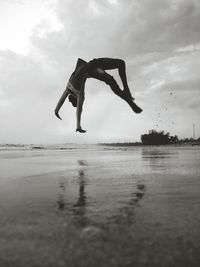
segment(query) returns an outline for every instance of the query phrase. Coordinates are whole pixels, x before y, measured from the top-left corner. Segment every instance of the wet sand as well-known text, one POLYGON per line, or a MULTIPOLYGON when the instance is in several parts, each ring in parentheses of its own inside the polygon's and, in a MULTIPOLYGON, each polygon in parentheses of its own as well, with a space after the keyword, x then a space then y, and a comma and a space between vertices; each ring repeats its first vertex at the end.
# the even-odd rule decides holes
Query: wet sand
POLYGON ((95 267, 134 266, 183 267, 200 266, 200 147, 126 147, 121 148, 97 146, 89 146, 78 149, 56 150, 30 150, 0 151, 0 266, 12 266, 16 267, 33 266, 50 267, 63 266, 72 267, 79 266, 95 267))

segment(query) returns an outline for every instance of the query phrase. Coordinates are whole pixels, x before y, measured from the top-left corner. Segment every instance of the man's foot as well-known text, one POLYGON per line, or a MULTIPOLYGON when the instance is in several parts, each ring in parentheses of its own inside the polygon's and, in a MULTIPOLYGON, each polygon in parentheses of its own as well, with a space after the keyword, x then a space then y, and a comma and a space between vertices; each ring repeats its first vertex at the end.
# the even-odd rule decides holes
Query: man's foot
POLYGON ((130 106, 134 112, 138 114, 142 112, 142 109, 133 102, 129 103, 130 106))
POLYGON ((80 128, 78 128, 77 127, 76 132, 85 133, 87 131, 80 128))
POLYGON ((142 111, 142 109, 138 106, 137 106, 133 100, 129 98, 124 98, 124 99, 129 105, 135 113, 141 113, 142 111))
POLYGON ((59 114, 58 111, 55 110, 55 114, 61 121, 62 119, 59 114))
POLYGON ((134 107, 134 112, 138 114, 142 112, 143 110, 141 108, 136 105, 135 109, 134 107))

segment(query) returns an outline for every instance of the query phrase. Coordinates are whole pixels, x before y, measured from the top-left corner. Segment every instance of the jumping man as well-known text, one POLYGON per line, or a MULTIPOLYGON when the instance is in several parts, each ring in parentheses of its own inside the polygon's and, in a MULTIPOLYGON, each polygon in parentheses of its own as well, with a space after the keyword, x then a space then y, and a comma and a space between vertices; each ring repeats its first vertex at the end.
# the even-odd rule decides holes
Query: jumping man
POLYGON ((94 59, 88 62, 85 61, 79 58, 75 69, 70 78, 65 90, 57 104, 55 111, 55 115, 60 119, 59 112, 60 109, 69 94, 69 100, 73 106, 77 108, 76 114, 77 122, 77 126, 76 131, 83 133, 87 132, 81 128, 81 118, 82 108, 84 100, 85 90, 85 83, 87 78, 94 78, 104 82, 109 85, 113 92, 121 98, 126 101, 135 113, 141 113, 142 109, 135 104, 132 96, 127 82, 125 62, 120 59, 106 58, 102 58, 94 59), (118 69, 119 75, 121 79, 123 86, 123 90, 121 90, 115 79, 109 74, 104 70, 110 70, 113 69, 118 69))

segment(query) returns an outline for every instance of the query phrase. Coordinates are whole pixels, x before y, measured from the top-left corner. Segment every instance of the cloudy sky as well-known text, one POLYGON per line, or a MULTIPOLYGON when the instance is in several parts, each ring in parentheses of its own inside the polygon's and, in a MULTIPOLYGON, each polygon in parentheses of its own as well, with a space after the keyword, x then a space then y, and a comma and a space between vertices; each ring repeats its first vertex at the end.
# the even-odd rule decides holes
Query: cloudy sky
MULTIPOLYGON (((0 33, 1 37, 0 48, 0 143, 45 143, 127 141, 139 141, 141 134, 146 133, 149 129, 164 130, 180 137, 191 137, 193 122, 196 126, 196 136, 200 136, 200 77, 199 73, 200 65, 200 0, 46 0, 0 0, 0 33), (67 100, 61 110, 62 122, 54 116, 54 109, 79 56, 88 61, 96 57, 108 57, 121 58, 126 61, 129 85, 138 105, 144 109, 142 114, 134 114, 129 106, 115 95, 106 84, 90 78, 86 84, 86 100, 84 106, 82 121, 83 129, 87 130, 86 134, 75 133, 76 124, 75 115, 75 110, 67 100)), ((110 72, 119 82, 117 70, 110 72)))

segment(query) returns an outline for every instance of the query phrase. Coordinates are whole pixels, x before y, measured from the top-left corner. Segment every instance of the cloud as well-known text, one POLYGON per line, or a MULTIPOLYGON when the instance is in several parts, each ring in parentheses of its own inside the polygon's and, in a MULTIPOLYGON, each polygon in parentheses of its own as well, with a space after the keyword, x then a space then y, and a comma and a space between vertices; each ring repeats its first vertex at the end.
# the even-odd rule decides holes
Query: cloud
MULTIPOLYGON (((0 30, 1 36, 0 49, 9 49, 21 54, 27 55, 29 51, 30 43, 30 37, 34 28, 43 21, 49 26, 45 28, 45 32, 47 32, 60 29, 61 25, 59 24, 54 11, 53 10, 53 4, 54 0, 33 1, 27 0, 12 1, 1 1, 0 6, 0 30)), ((41 31, 39 31, 39 32, 41 36, 41 31)))
POLYGON ((198 1, 191 1, 189 2, 185 0, 179 1, 149 1, 128 1, 121 3, 121 10, 124 10, 122 17, 122 22, 118 30, 115 35, 116 49, 119 51, 121 47, 126 47, 124 53, 128 56, 132 55, 133 56, 137 54, 155 52, 162 52, 171 51, 181 46, 185 46, 191 44, 199 43, 200 39, 199 35, 197 33, 200 20, 200 10, 198 1), (119 37, 120 35, 120 41, 117 42, 119 37))
MULTIPOLYGON (((100 141, 124 139, 129 140, 139 140, 141 134, 155 127, 183 135, 190 134, 190 121, 197 118, 197 111, 199 104, 199 89, 200 45, 199 27, 200 21, 200 5, 198 0, 141 1, 93 0, 88 1, 82 0, 77 1, 67 0, 35 2, 35 7, 48 11, 48 16, 41 12, 39 21, 35 12, 31 12, 32 1, 15 1, 15 5, 22 5, 35 23, 28 32, 24 32, 24 38, 29 41, 28 53, 20 54, 13 44, 0 52, 0 111, 1 125, 0 142, 63 142, 70 141, 81 142, 100 141), (125 59, 127 64, 127 75, 131 90, 138 104, 145 110, 141 115, 133 114, 128 105, 113 94, 108 86, 101 82, 91 79, 86 82, 86 100, 83 116, 83 124, 88 130, 87 135, 77 137, 74 132, 75 126, 75 111, 67 101, 61 111, 63 121, 56 120, 53 113, 54 108, 79 57, 89 60, 95 57, 105 57, 105 56, 125 59), (182 117, 186 109, 187 115, 182 117)), ((114 70, 112 74, 119 80, 118 73, 114 70)))
POLYGON ((161 86, 160 90, 164 90, 165 91, 167 89, 174 92, 183 92, 185 91, 191 93, 189 94, 194 94, 196 92, 198 95, 200 88, 200 79, 196 80, 187 80, 177 81, 166 83, 162 86, 161 86))

